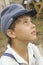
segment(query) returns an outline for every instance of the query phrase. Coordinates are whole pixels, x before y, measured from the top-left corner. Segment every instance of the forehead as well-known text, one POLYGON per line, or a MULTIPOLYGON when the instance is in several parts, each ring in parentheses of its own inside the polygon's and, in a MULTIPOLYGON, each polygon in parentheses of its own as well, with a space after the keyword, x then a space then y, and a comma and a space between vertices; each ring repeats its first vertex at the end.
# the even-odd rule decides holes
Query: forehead
POLYGON ((28 15, 22 15, 17 19, 22 19, 20 18, 24 19, 27 18, 25 19, 30 18, 32 18, 28 15))

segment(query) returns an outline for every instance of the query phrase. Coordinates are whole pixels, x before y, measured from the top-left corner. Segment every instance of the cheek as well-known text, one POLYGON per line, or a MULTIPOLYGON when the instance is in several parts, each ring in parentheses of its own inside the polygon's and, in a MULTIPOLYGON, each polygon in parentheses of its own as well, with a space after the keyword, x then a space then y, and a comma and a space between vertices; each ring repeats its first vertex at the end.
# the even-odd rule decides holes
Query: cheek
POLYGON ((27 40, 29 39, 31 35, 30 36, 30 32, 31 32, 29 28, 21 27, 20 28, 16 28, 15 31, 16 36, 18 39, 27 40))
POLYGON ((28 28, 29 29, 24 28, 21 28, 17 29, 15 33, 16 33, 16 38, 20 40, 28 41, 35 40, 36 39, 36 35, 32 35, 31 32, 32 31, 28 28))

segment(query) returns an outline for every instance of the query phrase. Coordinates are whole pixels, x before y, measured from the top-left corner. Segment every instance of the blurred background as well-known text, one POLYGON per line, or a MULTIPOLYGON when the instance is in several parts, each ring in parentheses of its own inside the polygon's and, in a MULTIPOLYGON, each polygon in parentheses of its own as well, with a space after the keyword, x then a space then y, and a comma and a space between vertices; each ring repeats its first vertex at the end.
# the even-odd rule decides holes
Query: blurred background
MULTIPOLYGON (((36 17, 32 18, 34 20, 32 22, 36 25, 37 33, 37 40, 33 42, 33 43, 37 45, 40 51, 40 52, 42 55, 43 57, 43 0, 0 0, 0 16, 2 11, 5 7, 12 5, 11 4, 17 3, 21 4, 27 9, 34 9, 38 12, 37 13, 36 17)), ((1 15, 0 18, 0 56, 1 56, 7 47, 6 47, 8 43, 7 40, 7 38, 5 37, 1 31, 1 15)))

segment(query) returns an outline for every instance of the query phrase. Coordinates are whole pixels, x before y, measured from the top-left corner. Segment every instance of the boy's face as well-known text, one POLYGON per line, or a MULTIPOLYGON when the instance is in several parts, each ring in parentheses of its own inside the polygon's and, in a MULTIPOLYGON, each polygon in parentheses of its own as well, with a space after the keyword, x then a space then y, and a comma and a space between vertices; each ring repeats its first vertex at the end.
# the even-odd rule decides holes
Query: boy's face
POLYGON ((18 20, 18 23, 16 23, 14 32, 16 37, 16 39, 18 39, 24 41, 30 41, 36 39, 36 29, 35 25, 31 22, 31 20, 32 22, 31 17, 27 16, 20 16, 22 17, 18 18, 17 22, 18 20))

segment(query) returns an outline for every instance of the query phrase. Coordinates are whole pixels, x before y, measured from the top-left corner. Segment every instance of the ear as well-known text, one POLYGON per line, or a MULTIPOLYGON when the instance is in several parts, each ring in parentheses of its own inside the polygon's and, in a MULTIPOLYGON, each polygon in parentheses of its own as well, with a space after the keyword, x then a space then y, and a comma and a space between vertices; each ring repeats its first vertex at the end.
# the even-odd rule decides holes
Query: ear
POLYGON ((17 37, 15 36, 15 32, 13 30, 9 29, 7 31, 7 35, 12 38, 13 38, 17 37))

